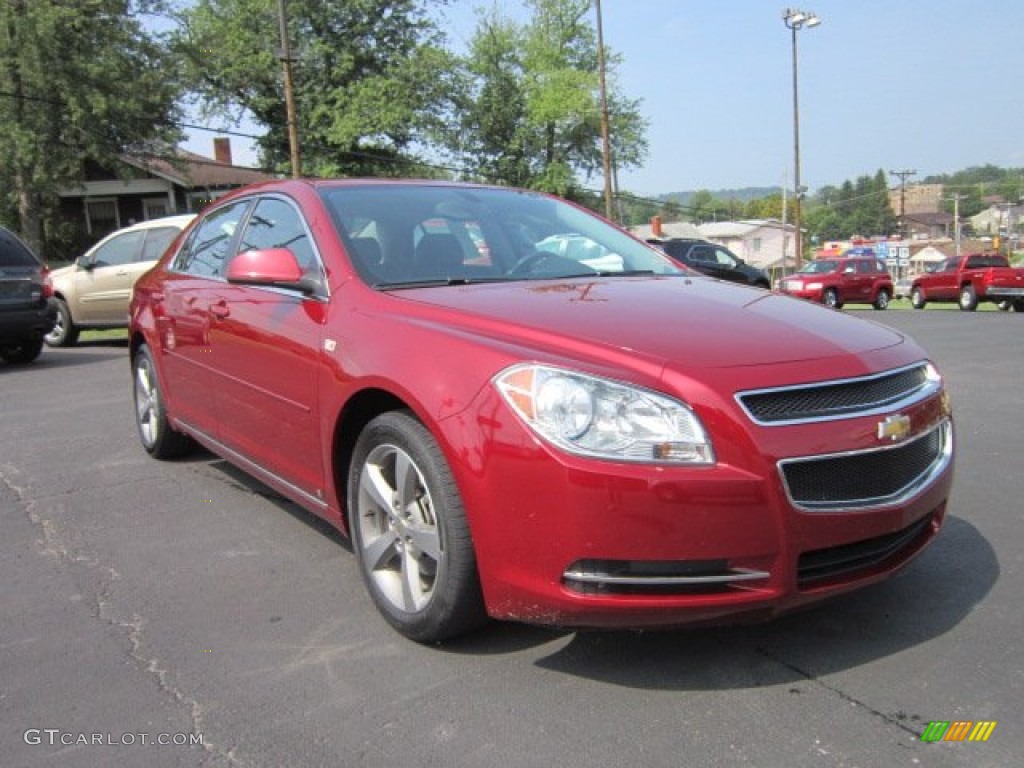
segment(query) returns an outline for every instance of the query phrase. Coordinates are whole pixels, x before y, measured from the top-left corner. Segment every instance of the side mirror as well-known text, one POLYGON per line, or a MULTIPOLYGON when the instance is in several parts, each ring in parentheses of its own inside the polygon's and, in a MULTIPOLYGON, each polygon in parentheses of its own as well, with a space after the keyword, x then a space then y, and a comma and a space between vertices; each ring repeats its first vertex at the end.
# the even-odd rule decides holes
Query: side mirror
POLYGON ((856 271, 852 265, 844 268, 843 273, 846 274, 852 274, 856 271))
POLYGON ((315 293, 319 282, 306 276, 292 252, 284 247, 260 250, 251 250, 236 255, 229 263, 225 273, 228 283, 281 287, 300 291, 306 294, 315 293))
POLYGON ((95 266, 94 262, 90 260, 84 256, 79 256, 75 261, 76 266, 86 271, 91 271, 95 266))

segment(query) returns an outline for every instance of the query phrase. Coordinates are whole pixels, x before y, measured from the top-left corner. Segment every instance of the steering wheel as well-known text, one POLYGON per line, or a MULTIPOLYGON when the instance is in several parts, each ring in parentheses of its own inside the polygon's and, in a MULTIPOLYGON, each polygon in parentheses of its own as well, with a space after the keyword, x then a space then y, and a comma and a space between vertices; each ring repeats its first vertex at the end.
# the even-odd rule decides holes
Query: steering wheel
POLYGON ((594 271, 591 267, 575 260, 545 250, 534 250, 520 258, 508 271, 507 276, 518 277, 530 274, 550 272, 552 277, 557 277, 569 274, 578 274, 582 271, 594 271), (548 264, 555 268, 546 270, 538 270, 537 266, 548 264))

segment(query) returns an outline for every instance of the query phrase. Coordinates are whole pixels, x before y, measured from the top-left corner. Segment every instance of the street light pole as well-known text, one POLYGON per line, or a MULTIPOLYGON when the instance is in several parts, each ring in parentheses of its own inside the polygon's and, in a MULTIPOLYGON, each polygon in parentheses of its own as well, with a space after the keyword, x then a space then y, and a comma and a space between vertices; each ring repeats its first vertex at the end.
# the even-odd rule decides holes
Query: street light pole
POLYGON ((798 66, 797 32, 804 28, 811 28, 819 25, 821 21, 814 13, 788 8, 783 11, 782 16, 785 26, 791 30, 792 50, 793 129, 794 143, 794 194, 795 262, 796 269, 799 270, 802 264, 802 220, 801 212, 803 192, 801 185, 801 173, 799 131, 798 66))

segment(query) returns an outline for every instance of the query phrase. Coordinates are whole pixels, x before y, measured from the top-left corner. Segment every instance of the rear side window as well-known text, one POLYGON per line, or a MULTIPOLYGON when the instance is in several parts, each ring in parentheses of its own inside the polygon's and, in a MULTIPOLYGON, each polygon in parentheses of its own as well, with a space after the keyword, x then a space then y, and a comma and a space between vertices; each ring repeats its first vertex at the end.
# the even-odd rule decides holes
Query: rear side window
POLYGON ((249 205, 249 201, 241 201, 220 208, 210 213, 192 233, 187 244, 181 251, 175 261, 174 269, 203 277, 217 277, 221 275, 226 258, 232 253, 231 247, 236 235, 239 224, 249 205))
POLYGON ((7 267, 32 267, 39 266, 40 262, 28 248, 12 233, 0 227, 0 266, 7 267))
POLYGON ((141 253, 140 262, 154 261, 160 258, 174 239, 180 232, 179 228, 171 227, 160 227, 146 230, 145 235, 145 242, 141 253))

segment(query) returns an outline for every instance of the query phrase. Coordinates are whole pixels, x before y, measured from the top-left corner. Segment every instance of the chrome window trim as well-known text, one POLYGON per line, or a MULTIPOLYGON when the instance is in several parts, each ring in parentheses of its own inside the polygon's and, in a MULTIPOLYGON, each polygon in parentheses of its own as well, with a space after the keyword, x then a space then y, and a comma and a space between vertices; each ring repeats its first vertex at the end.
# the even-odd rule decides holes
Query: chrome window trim
POLYGON ((832 386, 872 381, 930 365, 927 361, 923 360, 909 365, 865 376, 826 380, 798 385, 788 385, 735 392, 734 399, 750 420, 759 426, 774 427, 836 421, 877 415, 906 408, 929 398, 942 390, 941 380, 926 380, 919 388, 896 400, 889 400, 867 405, 865 410, 846 411, 832 415, 824 415, 794 419, 767 421, 757 418, 743 400, 743 397, 817 389, 832 386))

